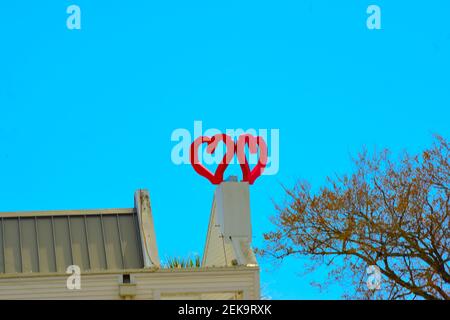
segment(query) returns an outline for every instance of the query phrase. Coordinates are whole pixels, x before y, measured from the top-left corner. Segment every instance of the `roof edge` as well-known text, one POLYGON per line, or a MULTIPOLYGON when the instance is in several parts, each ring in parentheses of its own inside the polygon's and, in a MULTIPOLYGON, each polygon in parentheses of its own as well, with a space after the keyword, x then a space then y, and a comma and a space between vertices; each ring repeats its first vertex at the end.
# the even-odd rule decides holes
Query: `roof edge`
POLYGON ((91 209, 69 210, 50 210, 28 211, 6 212, 0 212, 0 218, 6 218, 29 217, 37 217, 60 216, 67 216, 90 215, 96 215, 103 214, 101 215, 114 214, 132 214, 136 212, 136 208, 114 208, 112 209, 91 209))

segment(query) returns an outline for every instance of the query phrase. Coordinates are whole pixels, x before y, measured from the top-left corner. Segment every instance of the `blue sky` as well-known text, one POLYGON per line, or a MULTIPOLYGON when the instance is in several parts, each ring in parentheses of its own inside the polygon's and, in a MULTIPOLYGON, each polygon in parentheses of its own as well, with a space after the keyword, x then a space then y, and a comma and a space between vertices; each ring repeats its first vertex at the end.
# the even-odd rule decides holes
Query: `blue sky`
MULTIPOLYGON (((430 144, 434 132, 449 138, 450 97, 450 1, 411 1, 352 0, 344 1, 109 1, 56 1, 1 1, 0 6, 0 211, 118 207, 132 207, 134 190, 145 187, 150 190, 159 248, 161 257, 202 253, 214 187, 196 174, 190 166, 175 166, 171 160, 171 132, 179 127, 193 130, 193 120, 202 120, 204 128, 263 128, 280 130, 280 172, 274 176, 263 176, 250 188, 254 245, 262 245, 262 232, 272 229, 268 218, 274 214, 272 200, 282 201, 281 183, 291 186, 298 179, 305 179, 320 187, 326 176, 351 171, 350 157, 364 146, 414 152, 430 144), (382 30, 367 30, 366 25, 366 7, 371 4, 380 5, 382 15, 382 30), (81 30, 67 30, 65 9, 72 4, 79 5, 82 13, 81 30)), ((336 286, 322 293, 308 284, 325 278, 326 268, 306 277, 300 276, 304 264, 298 259, 289 259, 277 268, 261 259, 263 294, 273 298, 338 298, 343 290, 336 286)))

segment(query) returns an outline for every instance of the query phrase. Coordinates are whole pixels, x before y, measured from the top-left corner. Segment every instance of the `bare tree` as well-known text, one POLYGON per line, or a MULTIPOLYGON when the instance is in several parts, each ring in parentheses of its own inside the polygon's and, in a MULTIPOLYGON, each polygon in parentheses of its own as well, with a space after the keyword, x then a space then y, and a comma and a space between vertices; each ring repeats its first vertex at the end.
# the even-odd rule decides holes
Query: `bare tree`
POLYGON ((406 154, 396 161, 392 160, 388 150, 370 155, 365 150, 355 160, 354 174, 329 179, 327 185, 314 193, 307 182, 300 182, 292 189, 285 188, 287 199, 283 205, 276 205, 277 214, 272 219, 276 230, 264 234, 265 246, 257 251, 262 255, 281 260, 288 256, 307 256, 311 270, 325 264, 329 269, 328 282, 350 283, 351 292, 346 294, 347 298, 404 299, 450 299, 449 246, 449 209, 450 185, 449 144, 444 138, 437 136, 434 145, 415 157, 406 154), (366 268, 373 265, 378 267, 381 274, 382 281, 378 290, 368 290, 366 268))

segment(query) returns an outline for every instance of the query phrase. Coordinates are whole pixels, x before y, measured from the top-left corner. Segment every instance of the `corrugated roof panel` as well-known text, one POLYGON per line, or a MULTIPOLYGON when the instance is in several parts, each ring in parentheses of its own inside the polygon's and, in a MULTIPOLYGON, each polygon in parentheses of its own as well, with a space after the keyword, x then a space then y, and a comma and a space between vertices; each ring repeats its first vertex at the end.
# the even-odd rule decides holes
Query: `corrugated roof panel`
POLYGON ((0 218, 0 273, 5 273, 5 269, 4 250, 4 241, 3 222, 3 218, 0 218))
POLYGON ((70 232, 68 222, 69 217, 53 217, 53 222, 55 237, 55 245, 56 263, 56 267, 58 272, 65 272, 68 266, 73 264, 72 258, 70 232))
POLYGON ((72 241, 72 247, 74 260, 74 264, 79 266, 83 270, 90 270, 90 263, 88 251, 88 244, 86 235, 85 220, 85 216, 71 216, 70 221, 72 241))
POLYGON ((23 268, 23 272, 39 272, 39 266, 38 247, 36 231, 36 220, 33 218, 24 218, 19 222, 21 223, 22 255, 23 268))
POLYGON ((79 266, 82 271, 118 270, 128 268, 143 268, 142 253, 138 227, 135 213, 110 213, 106 214, 70 215, 58 214, 58 216, 47 215, 19 217, 1 217, 0 222, 0 273, 58 272, 65 272, 68 266, 74 264, 79 266))
POLYGON ((121 236, 119 232, 117 216, 104 216, 103 219, 106 255, 109 268, 114 269, 123 269, 122 253, 121 246, 121 236))
POLYGON ((121 236, 123 247, 124 257, 125 269, 129 269, 140 268, 144 264, 143 262, 142 249, 139 251, 132 249, 137 247, 141 248, 140 241, 137 219, 136 215, 119 215, 119 224, 121 232, 121 236))
POLYGON ((54 237, 51 217, 43 217, 41 218, 37 218, 37 229, 39 249, 39 272, 56 272, 56 264, 54 242, 54 237))
POLYGON ((90 216, 86 217, 87 223, 87 230, 88 236, 89 250, 91 265, 91 270, 100 270, 107 269, 105 247, 104 249, 103 233, 101 224, 100 220, 100 216, 90 216))
POLYGON ((20 247, 19 228, 19 223, 17 219, 8 218, 3 220, 4 227, 3 229, 5 234, 4 237, 5 244, 4 245, 5 273, 11 273, 22 272, 20 247))

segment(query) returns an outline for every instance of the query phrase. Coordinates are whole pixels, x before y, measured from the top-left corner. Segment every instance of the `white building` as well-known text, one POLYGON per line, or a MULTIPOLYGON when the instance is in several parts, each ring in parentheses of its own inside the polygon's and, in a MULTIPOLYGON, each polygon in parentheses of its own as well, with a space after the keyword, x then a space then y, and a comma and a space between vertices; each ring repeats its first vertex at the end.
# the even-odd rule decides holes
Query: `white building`
POLYGON ((135 191, 134 208, 90 210, 0 213, 0 299, 260 299, 259 268, 250 245, 251 231, 248 184, 230 181, 219 185, 216 189, 212 206, 202 264, 200 268, 162 268, 160 264, 149 194, 146 190, 135 191), (81 289, 69 289, 67 283, 70 275, 65 272, 70 265, 78 266, 81 272, 80 279, 81 289))

